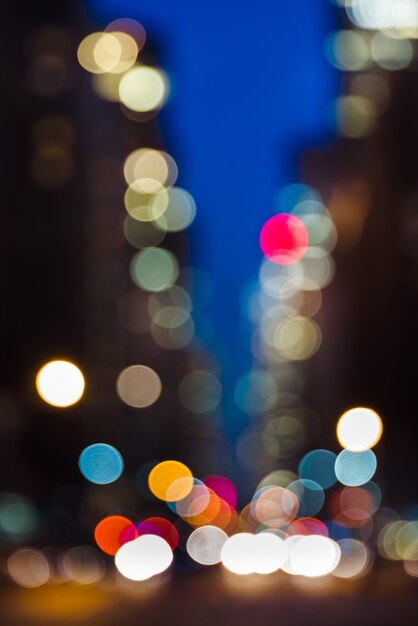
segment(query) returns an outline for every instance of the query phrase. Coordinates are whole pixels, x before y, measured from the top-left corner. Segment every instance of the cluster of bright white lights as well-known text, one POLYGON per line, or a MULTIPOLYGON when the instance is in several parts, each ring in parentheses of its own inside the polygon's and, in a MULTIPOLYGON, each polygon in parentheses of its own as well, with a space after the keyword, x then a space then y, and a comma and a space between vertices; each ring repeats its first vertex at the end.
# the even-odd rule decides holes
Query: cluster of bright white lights
POLYGON ((418 3, 414 0, 346 0, 346 11, 349 18, 355 25, 365 29, 370 29, 395 31, 404 29, 413 33, 413 29, 418 29, 418 3))
POLYGON ((144 535, 124 544, 117 552, 115 556, 115 564, 119 572, 126 578, 136 581, 143 581, 163 572, 170 566, 173 559, 173 553, 168 543, 162 538, 156 535, 144 535))
POLYGON ((326 537, 318 535, 300 536, 292 536, 283 541, 279 536, 269 532, 264 532, 259 534, 241 533, 232 536, 225 543, 221 552, 222 563, 228 570, 236 574, 247 575, 252 573, 267 574, 275 572, 281 568, 289 574, 311 577, 320 577, 331 573, 337 566, 340 560, 341 552, 339 545, 334 541, 326 537))
POLYGON ((223 565, 230 571, 236 574, 243 575, 247 575, 252 573, 265 574, 273 573, 279 569, 286 560, 287 556, 287 548, 284 541, 277 536, 271 533, 261 533, 256 535, 249 533, 239 533, 230 537, 224 544, 221 551, 221 560, 223 565))

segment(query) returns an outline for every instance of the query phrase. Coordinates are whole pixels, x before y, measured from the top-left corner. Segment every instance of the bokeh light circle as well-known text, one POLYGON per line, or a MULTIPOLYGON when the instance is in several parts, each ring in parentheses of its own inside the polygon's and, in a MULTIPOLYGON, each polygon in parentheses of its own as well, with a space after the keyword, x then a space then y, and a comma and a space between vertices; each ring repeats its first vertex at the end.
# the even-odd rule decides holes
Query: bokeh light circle
POLYGON ((79 45, 77 52, 77 57, 80 64, 85 70, 91 73, 99 74, 105 71, 100 67, 96 61, 94 52, 96 46, 104 36, 104 32, 95 32, 86 36, 79 45))
POLYGON ((196 213, 196 207, 193 197, 186 191, 178 187, 174 187, 168 190, 168 205, 166 210, 160 217, 156 218, 156 223, 163 231, 176 232, 186 229, 194 220, 196 213))
POLYGON ((119 572, 128 579, 138 581, 145 580, 166 570, 170 565, 173 558, 173 554, 169 545, 162 537, 152 534, 141 536, 134 540, 124 544, 117 552, 115 558, 115 564, 119 572))
POLYGON ((18 550, 10 555, 7 561, 7 567, 9 575, 15 582, 21 586, 31 588, 39 587, 48 581, 50 574, 50 570, 47 558, 41 551, 31 548, 24 548, 18 550))
POLYGON ((96 583, 104 576, 105 568, 102 557, 90 546, 76 546, 68 550, 64 555, 61 562, 61 567, 66 577, 73 582, 83 585, 90 585, 96 583))
POLYGON ((297 574, 309 577, 316 577, 323 576, 332 572, 338 564, 341 556, 341 551, 339 545, 334 541, 326 537, 318 535, 305 536, 293 544, 290 553, 290 562, 292 567, 297 574))
POLYGON ((94 46, 93 53, 94 62, 103 72, 119 74, 128 70, 135 62, 138 52, 138 47, 134 38, 128 34, 123 32, 114 31, 112 32, 103 33, 94 46))
POLYGON ((168 81, 162 71, 152 67, 142 65, 131 69, 125 73, 120 82, 119 87, 119 94, 121 102, 130 110, 138 112, 148 112, 160 108, 164 102, 167 96, 168 81))
POLYGON ((148 248, 136 254, 132 259, 130 267, 130 271, 132 279, 137 285, 147 291, 156 292, 164 291, 173 285, 178 276, 179 270, 178 263, 174 255, 170 252, 162 248, 148 248))
POLYGON ((250 574, 253 570, 253 560, 251 552, 254 551, 255 545, 253 541, 253 535, 250 533, 238 533, 228 538, 221 550, 221 560, 223 565, 230 571, 237 574, 242 575, 250 574))
POLYGON ((330 451, 322 449, 318 449, 307 453, 302 459, 299 465, 299 474, 302 479, 307 479, 312 480, 319 484, 323 488, 327 488, 332 486, 336 481, 335 468, 336 454, 330 451))
POLYGON ((81 472, 86 479, 96 484, 108 484, 117 480, 121 475, 123 471, 124 465, 122 457, 116 448, 106 443, 97 443, 89 446, 84 449, 80 455, 79 460, 79 467, 81 472))
POLYGON ((363 407, 356 407, 345 412, 340 418, 337 425, 337 437, 342 447, 353 452, 362 452, 371 448, 377 444, 381 437, 383 428, 381 419, 377 413, 371 409, 363 407))
POLYGON ((343 450, 337 457, 335 464, 335 470, 338 481, 347 486, 360 486, 368 482, 373 476, 377 468, 377 462, 376 457, 370 449, 363 452, 352 452, 348 450, 343 450))
POLYGON ((73 405, 79 401, 84 393, 85 385, 85 381, 82 372, 77 366, 70 362, 62 360, 55 360, 45 364, 39 371, 36 377, 36 389, 41 398, 47 403, 53 406, 64 408, 73 405))
POLYGON ((289 265, 294 263, 301 259, 305 253, 307 249, 309 241, 308 233, 305 225, 299 218, 293 215, 285 213, 280 213, 267 220, 262 228, 260 235, 260 246, 264 255, 273 262, 282 265, 289 265))
POLYGON ((322 338, 320 329, 316 322, 308 317, 298 315, 284 319, 278 324, 274 333, 274 345, 280 355, 286 359, 297 361, 308 359, 316 353, 320 346, 322 338))
POLYGON ((170 502, 176 502, 185 498, 192 490, 194 483, 193 475, 188 467, 179 461, 171 460, 167 460, 156 465, 151 471, 148 477, 148 483, 150 490, 158 499, 170 502))
POLYGON ((143 365, 133 365, 126 368, 119 374, 116 384, 117 393, 124 403, 135 408, 145 408, 155 403, 161 394, 162 388, 161 380, 156 372, 150 367, 143 365))
POLYGON ((167 190, 159 181, 152 178, 141 178, 130 184, 125 193, 124 198, 125 207, 131 218, 141 223, 153 222, 167 210, 169 198, 167 190))
POLYGON ((142 189, 142 184, 136 185, 137 180, 139 182, 144 179, 152 179, 158 182, 165 187, 171 187, 177 179, 178 171, 176 163, 170 155, 162 151, 144 147, 136 150, 129 154, 124 163, 124 175, 127 183, 136 187, 140 190, 142 189))
POLYGON ((335 577, 346 579, 352 579, 360 577, 368 570, 371 560, 371 556, 370 549, 362 542, 358 540, 350 538, 346 538, 338 541, 341 551, 341 559, 337 566, 332 573, 335 577))
POLYGON ((8 492, 0 492, 0 535, 2 538, 9 537, 15 541, 20 540, 32 535, 37 530, 39 519, 37 511, 33 503, 29 499, 22 495, 8 492))
POLYGON ((186 548, 189 555, 193 560, 203 565, 213 565, 221 562, 221 551, 224 544, 228 540, 228 535, 220 528, 210 525, 205 525, 194 530, 189 537, 187 541, 186 548))
POLYGON ((270 485, 262 488, 258 491, 254 495, 250 505, 251 514, 258 522, 270 527, 278 528, 287 524, 295 518, 299 510, 299 502, 297 494, 293 491, 277 486, 270 485))
POLYGON ((113 515, 104 518, 97 524, 94 533, 94 538, 99 548, 107 554, 114 556, 118 550, 123 544, 136 538, 138 535, 137 529, 131 520, 123 516, 117 515, 113 515))

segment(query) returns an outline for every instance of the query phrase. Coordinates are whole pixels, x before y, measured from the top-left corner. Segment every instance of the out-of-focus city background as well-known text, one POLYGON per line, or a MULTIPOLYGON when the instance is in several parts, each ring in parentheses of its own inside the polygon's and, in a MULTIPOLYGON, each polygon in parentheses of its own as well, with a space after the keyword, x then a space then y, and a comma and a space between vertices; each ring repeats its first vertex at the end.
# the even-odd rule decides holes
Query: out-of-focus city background
POLYGON ((0 616, 5 624, 165 624, 169 621, 249 625, 262 618, 266 624, 371 624, 416 623, 415 585, 418 574, 417 446, 415 417, 418 287, 418 0, 296 0, 291 3, 241 1, 195 4, 180 0, 66 0, 26 5, 7 1, 1 6, 1 242, 0 519, 0 616))

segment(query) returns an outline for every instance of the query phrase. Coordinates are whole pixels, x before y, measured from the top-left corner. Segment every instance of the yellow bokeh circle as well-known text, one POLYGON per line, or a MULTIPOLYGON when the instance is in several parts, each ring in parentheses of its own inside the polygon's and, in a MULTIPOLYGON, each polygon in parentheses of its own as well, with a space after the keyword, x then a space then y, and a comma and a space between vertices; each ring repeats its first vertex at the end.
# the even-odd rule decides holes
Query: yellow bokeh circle
POLYGON ((181 462, 173 460, 167 460, 156 465, 151 471, 148 477, 148 483, 150 491, 160 500, 175 502, 183 499, 191 492, 194 483, 193 476, 189 468, 181 462))

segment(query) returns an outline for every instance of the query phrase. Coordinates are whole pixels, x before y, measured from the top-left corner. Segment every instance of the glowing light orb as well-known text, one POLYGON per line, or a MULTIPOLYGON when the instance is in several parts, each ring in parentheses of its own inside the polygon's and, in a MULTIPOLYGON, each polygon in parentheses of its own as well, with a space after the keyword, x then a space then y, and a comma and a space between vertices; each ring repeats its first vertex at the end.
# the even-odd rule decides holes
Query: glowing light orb
POLYGON ((121 546, 128 541, 135 539, 138 535, 137 529, 131 520, 123 516, 117 515, 112 515, 101 520, 97 525, 94 532, 94 538, 99 548, 104 552, 110 555, 114 556, 121 546))
POLYGON ((88 585, 93 584, 100 580, 104 575, 105 571, 104 563, 94 549, 88 546, 75 546, 66 552, 62 559, 61 566, 68 579, 82 585, 88 585))
POLYGON ((221 562, 221 551, 228 538, 227 534, 221 529, 215 526, 206 525, 194 530, 189 537, 187 541, 186 548, 189 555, 193 560, 203 565, 213 565, 221 562))
POLYGON ((332 573, 334 576, 345 579, 358 578, 368 571, 372 557, 369 548, 359 540, 348 538, 338 541, 341 551, 341 559, 339 563, 332 573))
POLYGON ((174 187, 168 190, 168 195, 169 199, 167 208, 163 215, 156 219, 156 222, 162 230, 170 232, 177 232, 186 229, 194 220, 196 213, 196 206, 193 197, 186 191, 178 187, 174 187))
POLYGON ((178 276, 179 271, 178 262, 172 253, 167 250, 160 248, 148 248, 136 254, 132 259, 130 266, 131 279, 140 287, 145 290, 153 292, 160 292, 172 287, 178 276))
POLYGON ((337 523, 349 528, 353 528, 361 526, 375 513, 381 502, 381 493, 379 487, 375 484, 370 482, 361 487, 356 487, 348 486, 334 493, 329 503, 329 508, 333 520, 337 523))
POLYGON ((36 378, 36 388, 38 393, 43 400, 50 405, 63 408, 71 406, 78 402, 81 398, 84 392, 85 386, 85 381, 82 373, 78 367, 71 362, 60 360, 55 360, 44 365, 39 371, 36 378))
POLYGON ((335 465, 336 455, 330 451, 322 449, 310 451, 304 456, 299 465, 299 473, 301 478, 312 480, 319 484, 323 488, 327 488, 335 484, 337 479, 335 473, 335 465))
MULTIPOLYGON (((376 32, 371 41, 371 50, 374 61, 383 68, 387 70, 394 71, 402 69, 408 66, 411 62, 414 55, 412 42, 405 38, 395 38, 388 36, 381 32, 376 32)), ((416 7, 414 7, 415 13, 416 16, 416 7)))
POLYGON ((281 356, 289 360, 306 360, 316 353, 321 344, 321 332, 319 326, 312 319, 301 316, 287 317, 279 323, 274 333, 274 345, 281 356))
POLYGON ((309 241, 308 233, 305 225, 299 218, 293 215, 285 213, 281 213, 272 217, 265 222, 260 234, 260 246, 264 255, 273 262, 282 265, 289 265, 295 263, 303 257, 307 249, 309 241))
POLYGON ((117 480, 123 472, 124 463, 121 455, 116 448, 108 444, 102 443, 97 443, 86 447, 82 452, 79 458, 79 467, 81 472, 86 479, 96 484, 108 484, 117 480))
POLYGON ((377 468, 377 462, 376 457, 370 449, 363 452, 352 452, 348 450, 343 450, 337 457, 335 464, 335 471, 337 478, 342 484, 353 487, 362 485, 368 482, 373 476, 377 468))
POLYGON ((173 557, 172 551, 168 543, 162 538, 153 534, 141 536, 134 540, 123 545, 118 551, 115 556, 115 564, 119 572, 126 578, 136 581, 140 581, 145 580, 166 570, 171 564, 173 557))
POLYGON ((295 573, 308 577, 319 577, 330 573, 335 569, 339 562, 341 557, 341 550, 338 544, 331 539, 320 535, 311 535, 302 537, 292 545, 290 553, 290 563, 295 573))
POLYGON ((396 534, 395 543, 395 549, 398 556, 406 561, 418 561, 418 520, 411 520, 405 522, 399 529, 396 534))
POLYGON ((152 222, 163 215, 168 206, 169 198, 166 188, 157 180, 153 178, 141 178, 130 184, 125 193, 124 200, 125 207, 130 216, 134 219, 140 222, 152 222))
POLYGON ((0 534, 2 537, 10 535, 15 541, 18 537, 20 540, 33 535, 37 528, 38 522, 38 514, 32 502, 25 497, 17 494, 5 492, 0 493, 0 534))
POLYGON ((360 32, 351 30, 340 30, 330 35, 326 42, 325 52, 329 62, 339 69, 349 71, 357 71, 363 69, 369 65, 370 61, 370 54, 368 41, 360 32))
POLYGON ((139 48, 136 38, 125 32, 112 29, 112 32, 98 32, 92 33, 83 39, 78 48, 77 53, 78 60, 81 66, 86 70, 96 75, 108 72, 117 74, 125 72, 132 67, 136 60, 138 54, 139 48))
POLYGON ((105 71, 96 63, 94 52, 96 45, 99 43, 103 36, 103 32, 94 32, 85 37, 80 44, 77 51, 77 57, 80 64, 86 71, 97 74, 105 71))
MULTIPOLYGON (((166 187, 172 187, 177 179, 178 169, 175 160, 168 154, 162 151, 149 148, 139 148, 128 155, 124 164, 124 174, 126 182, 135 186, 136 181, 140 181, 146 178, 156 180, 166 187)), ((141 192, 142 186, 138 187, 141 192)))
POLYGON ((32 588, 38 587, 44 584, 48 581, 50 574, 50 570, 47 558, 41 551, 30 548, 23 548, 10 555, 7 561, 7 567, 10 577, 18 584, 25 587, 32 588))
POLYGON ((161 393, 162 387, 161 381, 158 375, 152 368, 142 365, 132 365, 122 371, 119 375, 116 384, 117 393, 123 402, 128 405, 137 408, 144 408, 149 406, 156 402, 161 393))
POLYGON ((260 523, 273 527, 278 527, 286 525, 296 517, 299 509, 299 501, 296 493, 282 487, 269 485, 256 492, 250 504, 251 515, 260 523))
POLYGON ((353 452, 362 452, 371 448, 377 444, 381 437, 383 429, 382 421, 378 414, 373 410, 365 407, 356 407, 345 412, 340 418, 337 425, 337 437, 342 447, 353 452))
POLYGON ((238 533, 227 539, 221 550, 221 560, 223 565, 231 572, 241 575, 247 575, 253 572, 255 544, 252 533, 238 533))
POLYGON ((183 499, 191 492, 194 485, 193 477, 189 468, 182 463, 174 460, 167 460, 156 465, 151 471, 148 477, 148 483, 150 490, 158 499, 171 502, 175 502, 183 499))
POLYGON ((168 85, 166 77, 161 71, 149 66, 142 65, 131 69, 122 77, 119 86, 119 94, 121 102, 129 109, 138 112, 145 112, 154 110, 161 107, 167 95, 167 89, 168 85))
POLYGON ((137 57, 138 51, 138 47, 135 40, 131 36, 126 33, 117 31, 110 33, 103 33, 102 37, 95 43, 93 51, 93 57, 96 64, 103 72, 118 73, 122 73, 128 70, 134 63, 137 57))

